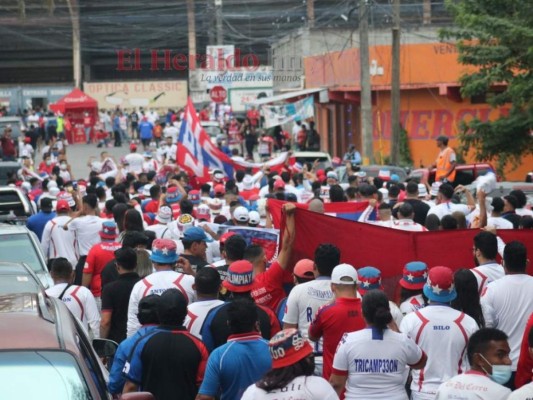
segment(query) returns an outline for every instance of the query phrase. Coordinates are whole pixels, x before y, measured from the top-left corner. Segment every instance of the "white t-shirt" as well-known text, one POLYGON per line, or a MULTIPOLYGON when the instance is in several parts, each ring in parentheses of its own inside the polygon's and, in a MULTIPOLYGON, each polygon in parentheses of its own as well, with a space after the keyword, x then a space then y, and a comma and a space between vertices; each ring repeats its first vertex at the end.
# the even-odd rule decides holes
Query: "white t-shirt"
POLYGON ((470 336, 479 329, 477 323, 469 316, 448 306, 430 303, 429 305, 415 312, 407 314, 403 319, 400 330, 414 340, 428 356, 428 360, 425 369, 412 371, 412 379, 411 388, 414 399, 418 393, 429 395, 434 395, 441 384, 464 370, 466 361, 466 347, 470 336))
POLYGON ((437 215, 439 219, 442 219, 444 216, 449 215, 456 211, 461 212, 467 216, 474 208, 464 204, 457 204, 449 202, 445 202, 434 206, 428 211, 428 215, 433 214, 437 215))
POLYGON ((533 383, 529 383, 516 390, 509 396, 507 400, 532 400, 533 398, 533 383))
POLYGON ((438 390, 435 400, 506 400, 511 392, 508 388, 494 382, 484 374, 476 371, 470 371, 456 376, 441 385, 438 390))
POLYGON ((341 340, 334 357, 333 366, 333 374, 339 374, 348 373, 345 396, 346 400, 357 399, 371 399, 404 400, 408 399, 404 386, 407 378, 407 366, 417 364, 423 356, 423 350, 412 340, 405 335, 386 329, 382 333, 372 328, 345 334, 341 340))
MULTIPOLYGON (((86 330, 90 327, 94 338, 99 338, 100 322, 100 314, 94 297, 90 290, 83 286, 71 285, 65 292, 62 298, 63 302, 75 317, 81 321, 86 330)), ((61 283, 53 286, 45 291, 48 296, 58 298, 65 289, 68 283, 61 283)))
POLYGON ((178 136, 179 132, 176 126, 171 125, 171 126, 164 128, 163 133, 164 137, 172 137, 172 143, 176 143, 177 141, 178 136))
POLYGON ((102 224, 105 220, 96 216, 82 216, 71 221, 68 226, 69 231, 74 233, 77 244, 77 248, 78 256, 87 256, 91 247, 101 241, 99 234, 102 228, 102 224))
POLYGON ((207 315, 210 310, 224 303, 223 301, 215 299, 216 300, 208 300, 198 301, 189 305, 187 315, 184 322, 184 325, 190 333, 201 340, 202 340, 201 331, 204 322, 207 315))
POLYGON ((137 173, 138 174, 143 172, 144 157, 141 154, 137 153, 131 153, 125 156, 125 160, 129 163, 127 170, 129 172, 137 173))
POLYGON ((403 314, 399 308, 394 302, 390 301, 389 302, 389 307, 394 321, 397 325, 399 327, 403 318, 403 314))
POLYGON ((481 304, 483 307, 486 326, 500 329, 508 335, 508 340, 511 351, 510 355, 513 371, 516 371, 522 338, 528 318, 533 312, 533 277, 523 274, 517 274, 515 275, 507 275, 489 284, 481 298, 481 304))
POLYGON ((508 220, 502 217, 488 217, 487 220, 487 226, 489 226, 493 227, 497 229, 514 229, 514 227, 512 223, 508 220))
POLYGON ((487 263, 474 268, 471 270, 474 274, 478 282, 479 293, 482 294, 485 288, 488 284, 505 276, 505 272, 503 268, 500 264, 494 263, 487 263))
MULTIPOLYGON (((304 338, 308 339, 308 333, 309 327, 319 308, 328 303, 333 299, 333 293, 331 289, 331 281, 330 277, 320 277, 312 281, 295 286, 290 293, 287 300, 285 313, 283 319, 283 323, 296 324, 300 333, 304 338)), ((315 344, 315 352, 322 352, 322 338, 320 342, 315 344)))
POLYGON ((153 224, 155 225, 148 226, 145 230, 152 231, 156 234, 156 238, 158 239, 165 238, 169 239, 173 239, 173 236, 170 228, 168 224, 162 225, 164 224, 153 224))
POLYGON ((47 222, 43 231, 41 242, 41 246, 46 259, 51 259, 61 257, 66 258, 75 268, 78 258, 75 249, 75 240, 72 233, 63 229, 64 224, 70 220, 70 218, 67 214, 63 216, 58 216, 47 222))
POLYGON ((248 387, 241 398, 241 400, 298 400, 302 399, 309 400, 337 400, 338 396, 330 384, 324 378, 315 376, 299 376, 295 378, 282 389, 277 389, 270 392, 267 392, 259 388, 254 384, 248 387))
POLYGON ((515 213, 520 216, 533 216, 533 210, 532 210, 525 208, 517 208, 516 210, 515 208, 515 213))
POLYGON ((176 288, 182 292, 190 304, 196 300, 196 294, 192 287, 194 280, 192 276, 172 271, 162 271, 154 272, 135 284, 131 293, 128 308, 127 333, 128 337, 132 336, 141 326, 137 317, 138 309, 138 305, 141 299, 148 295, 153 294, 161 295, 166 290, 172 288, 176 288))
POLYGON ((410 313, 420 309, 424 307, 424 300, 423 295, 419 294, 409 298, 400 304, 400 310, 404 316, 410 313))

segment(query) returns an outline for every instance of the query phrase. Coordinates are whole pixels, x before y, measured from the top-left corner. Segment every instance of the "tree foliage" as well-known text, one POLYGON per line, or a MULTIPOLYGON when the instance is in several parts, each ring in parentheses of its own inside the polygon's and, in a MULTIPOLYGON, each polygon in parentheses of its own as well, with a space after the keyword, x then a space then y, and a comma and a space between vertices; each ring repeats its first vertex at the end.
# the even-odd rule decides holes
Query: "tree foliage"
POLYGON ((461 92, 464 97, 486 95, 488 104, 502 111, 499 118, 493 121, 481 121, 477 119, 463 125, 459 137, 461 144, 461 151, 466 152, 473 150, 477 160, 497 160, 497 169, 501 174, 506 164, 517 166, 525 155, 533 153, 533 3, 522 0, 448 0, 447 6, 454 18, 455 27, 441 31, 441 39, 452 39, 456 41, 459 54, 458 58, 460 63, 474 67, 472 71, 462 76, 460 80, 462 85, 461 92))

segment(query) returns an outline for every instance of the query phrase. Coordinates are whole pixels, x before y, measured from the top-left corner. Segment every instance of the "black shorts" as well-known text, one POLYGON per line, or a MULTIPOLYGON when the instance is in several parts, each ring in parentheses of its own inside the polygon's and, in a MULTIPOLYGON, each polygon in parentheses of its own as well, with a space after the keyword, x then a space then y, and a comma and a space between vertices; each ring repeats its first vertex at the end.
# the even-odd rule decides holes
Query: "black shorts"
POLYGON ((143 146, 148 147, 150 144, 152 140, 153 139, 141 139, 141 141, 143 145, 143 146))

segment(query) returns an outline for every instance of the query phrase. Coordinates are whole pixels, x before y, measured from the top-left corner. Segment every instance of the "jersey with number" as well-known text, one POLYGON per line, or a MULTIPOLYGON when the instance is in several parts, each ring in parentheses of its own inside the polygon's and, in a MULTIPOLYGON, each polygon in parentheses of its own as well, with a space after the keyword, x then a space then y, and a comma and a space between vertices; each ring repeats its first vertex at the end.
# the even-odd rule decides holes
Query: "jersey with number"
POLYGON ((192 287, 194 280, 192 276, 172 271, 158 271, 147 276, 135 284, 131 293, 128 308, 127 333, 128 337, 134 334, 141 326, 137 317, 139 303, 141 299, 151 294, 155 294, 160 295, 168 289, 175 288, 181 291, 189 303, 195 302, 196 294, 192 287))
POLYGON ((466 366, 465 352, 469 337, 478 330, 478 326, 474 319, 467 315, 448 306, 439 304, 429 304, 429 305, 405 316, 400 327, 401 332, 405 333, 417 343, 428 356, 427 365, 421 370, 413 370, 412 375, 413 379, 411 385, 413 399, 424 398, 428 395, 433 396, 441 384, 454 376, 463 372, 466 366))
MULTIPOLYGON (((296 324, 300 333, 304 338, 308 338, 308 330, 311 323, 318 310, 324 305, 333 300, 333 294, 331 290, 331 281, 330 277, 320 277, 315 280, 295 286, 290 293, 287 301, 285 313, 283 318, 283 322, 289 324, 296 324)), ((315 344, 315 353, 322 353, 322 340, 315 344)))
POLYGON ((198 301, 189 305, 187 315, 185 319, 184 325, 190 333, 201 340, 202 339, 201 330, 206 317, 209 311, 214 308, 224 303, 223 301, 215 299, 216 300, 208 300, 198 301))
POLYGON ((474 274, 477 280, 479 293, 482 294, 485 288, 488 284, 505 276, 505 272, 503 268, 499 263, 486 263, 472 269, 471 270, 474 274))
POLYGON ((510 389, 496 383, 489 378, 486 374, 472 370, 463 374, 455 376, 440 386, 437 392, 435 400, 454 400, 458 399, 463 400, 506 400, 511 393, 510 389))
POLYGON ((295 400, 299 399, 314 400, 338 400, 338 396, 330 384, 326 380, 321 377, 313 376, 298 376, 281 389, 276 389, 268 392, 259 388, 254 384, 248 387, 240 400, 295 400))
POLYGON ((346 399, 371 399, 408 400, 404 387, 407 376, 407 366, 419 363, 423 356, 423 351, 409 338, 402 334, 386 329, 382 331, 374 328, 367 328, 362 330, 346 334, 342 338, 336 351, 333 363, 333 375, 348 376, 346 387, 346 399))

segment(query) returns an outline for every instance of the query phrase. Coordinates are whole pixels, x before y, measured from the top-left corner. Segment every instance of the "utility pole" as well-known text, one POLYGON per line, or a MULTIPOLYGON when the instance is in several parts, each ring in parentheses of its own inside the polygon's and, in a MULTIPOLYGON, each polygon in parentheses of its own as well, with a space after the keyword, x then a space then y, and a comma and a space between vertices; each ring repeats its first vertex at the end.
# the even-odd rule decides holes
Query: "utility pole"
POLYGON ((368 31, 368 7, 367 0, 360 0, 359 11, 360 20, 359 25, 360 56, 361 96, 361 106, 360 110, 361 118, 361 127, 363 147, 363 164, 373 164, 373 136, 371 86, 370 75, 369 44, 368 31))
POLYGON ((399 146, 401 130, 400 119, 400 0, 393 0, 393 16, 392 39, 392 68, 391 91, 391 123, 392 127, 391 138, 391 162, 394 166, 399 164, 400 152, 399 146))
POLYGON ((195 68, 196 66, 196 56, 197 52, 196 45, 196 38, 195 19, 195 15, 194 0, 187 0, 187 8, 188 30, 188 40, 189 56, 194 58, 195 68))
POLYGON ((215 0, 215 8, 216 30, 216 42, 219 46, 224 44, 223 31, 222 9, 222 0, 215 0))
POLYGON ((80 21, 79 16, 79 7, 78 0, 67 0, 67 3, 72 26, 73 62, 73 72, 74 86, 81 89, 82 74, 81 53, 80 21))
POLYGON ((307 0, 307 12, 308 28, 310 29, 314 27, 315 17, 314 0, 307 0))

